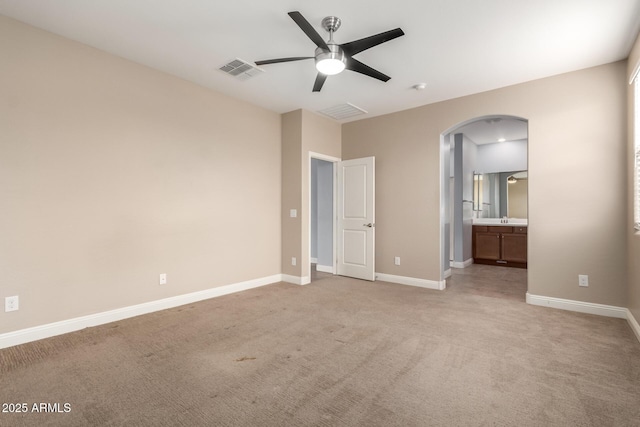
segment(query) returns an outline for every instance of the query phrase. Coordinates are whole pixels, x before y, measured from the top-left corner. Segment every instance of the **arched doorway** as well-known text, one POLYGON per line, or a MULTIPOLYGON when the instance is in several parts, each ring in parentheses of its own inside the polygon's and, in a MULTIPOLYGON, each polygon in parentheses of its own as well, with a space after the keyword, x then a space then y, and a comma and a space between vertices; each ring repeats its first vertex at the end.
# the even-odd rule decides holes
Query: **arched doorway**
POLYGON ((451 275, 451 268, 465 268, 474 262, 472 254, 472 229, 474 221, 485 219, 489 222, 516 216, 526 224, 528 198, 526 193, 516 196, 514 191, 510 197, 507 192, 506 179, 518 171, 520 177, 527 177, 528 163, 528 121, 524 118, 505 115, 492 115, 473 118, 454 125, 441 134, 441 280, 445 279, 451 275), (515 202, 518 198, 525 207, 516 210, 515 202), (514 204, 509 210, 508 202, 510 198, 514 204), (504 188, 500 188, 500 182, 505 182, 504 188))

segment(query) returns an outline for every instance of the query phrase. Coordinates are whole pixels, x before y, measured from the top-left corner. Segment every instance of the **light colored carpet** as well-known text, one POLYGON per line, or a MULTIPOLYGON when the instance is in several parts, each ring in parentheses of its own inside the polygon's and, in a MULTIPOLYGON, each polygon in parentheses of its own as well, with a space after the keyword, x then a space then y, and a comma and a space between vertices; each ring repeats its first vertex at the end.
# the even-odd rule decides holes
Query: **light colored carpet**
POLYGON ((37 402, 70 404, 70 413, 0 413, 0 425, 18 425, 289 426, 640 426, 640 345, 625 321, 526 305, 524 301, 526 270, 485 266, 475 266, 456 273, 443 292, 381 282, 372 283, 317 273, 315 282, 305 287, 281 283, 7 349, 0 350, 1 403, 37 402))

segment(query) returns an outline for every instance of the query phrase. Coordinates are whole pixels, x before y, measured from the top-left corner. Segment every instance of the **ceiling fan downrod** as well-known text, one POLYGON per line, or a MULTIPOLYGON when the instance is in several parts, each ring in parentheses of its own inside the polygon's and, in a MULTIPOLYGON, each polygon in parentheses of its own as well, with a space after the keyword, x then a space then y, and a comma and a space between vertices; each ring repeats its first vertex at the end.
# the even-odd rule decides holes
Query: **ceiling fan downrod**
POLYGON ((330 49, 326 50, 321 47, 318 47, 315 52, 316 69, 321 73, 325 75, 334 75, 343 71, 346 66, 346 59, 343 51, 339 45, 334 43, 333 38, 333 33, 338 30, 341 24, 341 20, 337 17, 333 16, 329 16, 324 18, 321 22, 322 27, 329 32, 329 39, 325 45, 330 49))

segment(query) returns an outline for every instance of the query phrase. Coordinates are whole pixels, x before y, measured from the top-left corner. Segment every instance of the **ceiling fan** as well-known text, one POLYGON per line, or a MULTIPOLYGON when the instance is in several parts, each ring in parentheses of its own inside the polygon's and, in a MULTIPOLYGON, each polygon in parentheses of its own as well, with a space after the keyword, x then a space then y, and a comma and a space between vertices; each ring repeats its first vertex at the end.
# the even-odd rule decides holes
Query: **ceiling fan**
POLYGON ((328 76, 338 74, 345 69, 357 72, 385 82, 391 78, 353 58, 356 54, 385 42, 404 35, 403 31, 398 28, 343 44, 336 44, 333 40, 333 33, 339 29, 341 21, 338 17, 332 16, 325 17, 320 25, 329 33, 329 40, 325 42, 308 21, 297 10, 287 13, 302 30, 317 46, 314 56, 280 58, 267 60, 256 61, 255 65, 262 65, 311 59, 315 59, 315 63, 318 73, 313 88, 313 92, 319 92, 324 84, 328 76))

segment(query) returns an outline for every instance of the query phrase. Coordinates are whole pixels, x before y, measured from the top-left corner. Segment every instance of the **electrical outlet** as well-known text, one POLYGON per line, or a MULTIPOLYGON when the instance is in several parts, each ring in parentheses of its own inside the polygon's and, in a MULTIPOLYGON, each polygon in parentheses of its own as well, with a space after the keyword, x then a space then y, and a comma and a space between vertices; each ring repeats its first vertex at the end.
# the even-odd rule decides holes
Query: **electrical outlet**
POLYGON ((396 256, 394 259, 394 262, 396 266, 399 266, 400 264, 400 257, 396 256))
POLYGON ((159 283, 160 285, 164 285, 167 284, 167 274, 165 273, 163 273, 159 275, 159 283))
POLYGON ((579 286, 583 287, 587 287, 589 286, 588 279, 588 275, 580 275, 578 276, 579 280, 579 286))
POLYGON ((292 257, 291 261, 291 265, 294 266, 298 265, 297 264, 297 262, 296 257, 292 257))
POLYGON ((15 311, 19 310, 19 296, 12 296, 10 297, 5 297, 5 312, 8 312, 15 311))

